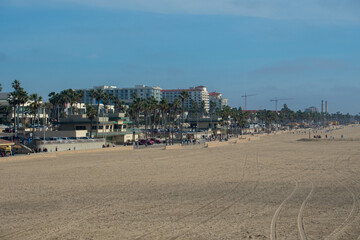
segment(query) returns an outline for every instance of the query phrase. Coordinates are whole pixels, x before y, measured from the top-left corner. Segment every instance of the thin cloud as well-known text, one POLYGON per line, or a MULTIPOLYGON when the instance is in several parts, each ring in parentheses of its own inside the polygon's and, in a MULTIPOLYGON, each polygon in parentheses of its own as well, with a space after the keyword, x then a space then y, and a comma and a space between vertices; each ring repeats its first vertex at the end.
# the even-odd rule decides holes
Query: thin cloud
POLYGON ((196 14, 235 15, 276 19, 288 19, 313 20, 336 23, 339 22, 360 22, 360 15, 358 14, 360 9, 360 1, 356 0, 303 0, 299 1, 279 0, 170 0, 77 0, 4 0, 2 5, 33 6, 46 6, 50 7, 73 6, 82 6, 99 7, 113 9, 127 9, 154 12, 168 14, 196 14))

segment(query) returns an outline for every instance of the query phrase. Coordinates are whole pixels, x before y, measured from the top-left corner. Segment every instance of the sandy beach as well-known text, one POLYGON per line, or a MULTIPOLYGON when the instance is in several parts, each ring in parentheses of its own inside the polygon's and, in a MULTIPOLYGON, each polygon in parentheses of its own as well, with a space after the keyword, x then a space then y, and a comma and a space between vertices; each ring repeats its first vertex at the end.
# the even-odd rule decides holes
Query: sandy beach
POLYGON ((263 137, 258 141, 250 141, 210 148, 196 146, 170 150, 150 149, 123 151, 76 152, 18 160, 10 158, 0 160, 0 239, 195 239, 348 239, 360 239, 360 140, 360 126, 350 126, 326 134, 335 137, 335 141, 297 141, 302 138, 307 138, 309 134, 282 134, 263 137), (354 141, 336 141, 341 135, 354 141))

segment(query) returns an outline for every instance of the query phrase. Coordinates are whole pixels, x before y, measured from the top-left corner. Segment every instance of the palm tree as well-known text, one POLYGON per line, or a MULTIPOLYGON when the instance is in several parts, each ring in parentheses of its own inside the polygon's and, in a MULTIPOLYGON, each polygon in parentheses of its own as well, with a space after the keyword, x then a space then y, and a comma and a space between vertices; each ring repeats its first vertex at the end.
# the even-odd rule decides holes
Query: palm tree
POLYGON ((271 126, 274 121, 276 121, 277 117, 277 114, 275 112, 268 110, 261 110, 263 111, 259 111, 257 114, 258 119, 265 123, 266 131, 269 132, 271 131, 271 126))
POLYGON ((180 95, 182 106, 182 121, 180 126, 181 130, 181 145, 183 142, 183 132, 184 118, 184 114, 185 102, 189 97, 189 93, 186 91, 182 91, 180 95))
POLYGON ((147 138, 148 126, 148 116, 150 109, 150 105, 148 99, 145 100, 141 99, 142 105, 142 109, 144 113, 144 117, 145 129, 145 138, 147 138))
POLYGON ((97 111, 96 110, 93 106, 86 104, 86 114, 88 118, 89 118, 91 122, 90 129, 90 137, 92 137, 92 136, 93 120, 95 119, 97 115, 97 111))
POLYGON ((19 104, 23 105, 22 106, 22 126, 24 129, 24 120, 25 104, 28 102, 29 98, 29 97, 26 91, 22 89, 21 90, 20 92, 19 90, 19 104))
POLYGON ((105 92, 103 98, 102 103, 103 101, 104 112, 105 114, 108 113, 108 107, 110 104, 114 96, 111 94, 109 94, 105 92))
POLYGON ((18 90, 21 88, 20 84, 21 86, 20 81, 16 80, 14 80, 14 82, 12 83, 12 87, 14 90, 18 90))
POLYGON ((114 111, 117 112, 124 112, 125 110, 125 103, 118 98, 117 96, 113 96, 112 100, 114 104, 114 111))
POLYGON ((59 102, 61 106, 62 110, 62 116, 60 117, 65 117, 69 115, 64 110, 68 108, 68 105, 71 101, 72 96, 72 92, 69 91, 69 89, 65 90, 64 90, 59 93, 59 102))
POLYGON ((52 92, 48 95, 49 97, 49 101, 52 105, 53 106, 52 117, 54 120, 55 118, 57 122, 59 122, 60 114, 60 105, 62 101, 61 100, 61 95, 58 93, 52 92))
POLYGON ((232 110, 231 112, 231 107, 227 106, 224 106, 222 110, 220 111, 220 115, 222 119, 222 123, 224 127, 225 124, 227 128, 226 135, 227 133, 227 137, 228 139, 229 126, 229 122, 231 114, 232 110))
MULTIPOLYGON (((189 110, 189 115, 191 115, 191 117, 193 120, 195 116, 197 124, 198 126, 198 114, 199 108, 198 103, 193 100, 191 100, 191 108, 189 110)), ((198 129, 197 125, 195 130, 196 130, 197 133, 197 127, 198 129)))
POLYGON ((209 111, 210 123, 211 129, 213 124, 212 123, 213 117, 217 111, 217 106, 216 102, 210 101, 209 111))
POLYGON ((140 113, 144 108, 144 101, 142 99, 138 98, 137 97, 131 105, 133 109, 135 115, 136 121, 136 125, 139 130, 139 123, 140 113))
POLYGON ((77 107, 77 103, 80 103, 82 98, 83 98, 85 94, 83 90, 78 90, 80 91, 76 91, 73 98, 75 106, 74 113, 79 113, 77 107))
MULTIPOLYGON (((159 109, 161 113, 162 123, 162 127, 165 131, 165 142, 167 146, 167 136, 166 132, 167 126, 167 115, 169 111, 169 105, 166 99, 163 98, 160 102, 159 105, 159 109)), ((170 130, 170 127, 169 128, 170 130)))
POLYGON ((239 118, 238 125, 239 123, 240 132, 241 136, 243 134, 243 130, 246 126, 248 122, 248 121, 251 117, 251 112, 249 111, 243 111, 241 107, 239 107, 238 111, 240 115, 239 118))
MULTIPOLYGON (((84 96, 84 91, 81 90, 77 91, 76 91, 72 89, 65 89, 67 90, 63 90, 60 94, 64 103, 68 103, 70 106, 70 114, 75 114, 76 110, 76 104, 79 103, 84 96)), ((53 93, 51 93, 52 95, 53 97, 53 93)))
POLYGON ((157 111, 159 110, 159 103, 153 96, 149 98, 148 97, 148 101, 150 113, 151 113, 153 118, 152 119, 150 114, 150 123, 149 123, 151 130, 151 135, 154 131, 154 127, 156 124, 157 111))
POLYGON ((96 90, 92 89, 90 92, 90 97, 95 98, 97 103, 97 120, 98 118, 96 125, 97 123, 96 132, 96 138, 98 135, 99 123, 98 119, 99 121, 100 104, 101 102, 104 98, 105 94, 103 90, 102 89, 98 89, 96 90))
POLYGON ((0 93, 2 90, 2 84, 0 82, 0 93))
POLYGON ((32 138, 34 139, 35 124, 35 120, 39 109, 41 106, 42 97, 40 95, 39 97, 37 93, 33 93, 35 94, 31 94, 29 99, 33 102, 30 104, 30 108, 32 111, 34 115, 33 128, 33 134, 32 138))
MULTIPOLYGON (((15 91, 10 93, 7 102, 8 100, 9 105, 11 105, 13 109, 13 115, 14 123, 13 121, 14 126, 14 130, 16 130, 16 106, 18 105, 19 97, 17 92, 15 91)), ((15 133, 16 135, 16 132, 15 133)))
POLYGON ((9 104, 11 104, 13 106, 14 110, 14 123, 15 137, 17 134, 17 127, 19 123, 19 117, 20 99, 23 91, 24 91, 22 87, 21 86, 20 81, 16 80, 12 83, 12 89, 13 87, 14 91, 10 93, 10 98, 9 104))
POLYGON ((181 102, 176 98, 173 102, 170 107, 170 111, 172 112, 172 116, 171 117, 169 113, 170 121, 172 121, 172 131, 171 129, 172 135, 172 144, 174 144, 174 129, 176 122, 177 114, 178 116, 181 105, 181 102))

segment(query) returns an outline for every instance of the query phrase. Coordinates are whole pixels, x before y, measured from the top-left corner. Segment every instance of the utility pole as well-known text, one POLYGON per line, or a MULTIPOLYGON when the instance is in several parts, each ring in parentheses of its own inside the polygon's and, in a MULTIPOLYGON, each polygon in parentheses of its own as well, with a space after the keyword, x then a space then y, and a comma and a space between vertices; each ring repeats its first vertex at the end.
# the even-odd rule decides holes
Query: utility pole
POLYGON ((255 96, 258 94, 252 94, 248 95, 245 93, 246 94, 240 97, 245 98, 245 109, 243 110, 247 110, 247 98, 251 96, 255 96))

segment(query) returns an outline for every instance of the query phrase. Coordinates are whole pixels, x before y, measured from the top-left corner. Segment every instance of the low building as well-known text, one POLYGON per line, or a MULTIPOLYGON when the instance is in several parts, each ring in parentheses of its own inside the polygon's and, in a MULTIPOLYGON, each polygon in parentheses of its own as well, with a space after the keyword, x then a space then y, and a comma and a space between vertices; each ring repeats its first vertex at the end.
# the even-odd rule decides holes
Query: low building
POLYGON ((188 118, 186 121, 186 123, 188 123, 191 129, 196 129, 199 131, 207 130, 205 131, 212 130, 221 129, 221 118, 217 117, 211 117, 213 118, 207 117, 203 118, 198 118, 200 119, 192 118, 188 118))
POLYGON ((132 123, 129 119, 124 113, 111 113, 104 117, 100 117, 91 121, 86 115, 75 115, 68 118, 60 119, 59 131, 67 132, 68 131, 86 131, 88 137, 92 132, 92 137, 96 136, 99 138, 103 138, 103 137, 116 139, 114 140, 119 143, 124 142, 137 141, 138 135, 138 131, 133 129, 129 127, 132 123), (96 128, 98 124, 98 129, 96 128))

